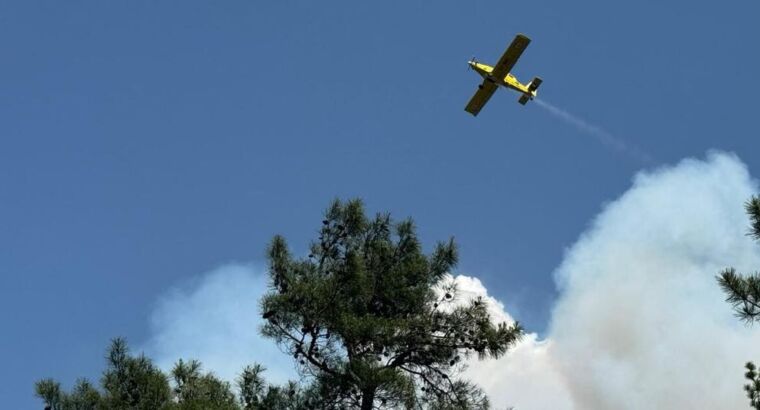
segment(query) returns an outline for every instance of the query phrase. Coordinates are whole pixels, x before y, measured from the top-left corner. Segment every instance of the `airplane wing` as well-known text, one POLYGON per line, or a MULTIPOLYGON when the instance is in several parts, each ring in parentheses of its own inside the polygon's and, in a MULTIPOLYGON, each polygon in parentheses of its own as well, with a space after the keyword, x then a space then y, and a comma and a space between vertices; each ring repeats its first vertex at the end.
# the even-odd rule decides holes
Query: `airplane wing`
POLYGON ((493 82, 485 79, 476 92, 470 100, 465 109, 466 111, 470 113, 475 117, 487 102, 496 90, 499 87, 493 82))
POLYGON ((529 38, 519 33, 514 39, 511 44, 499 60, 493 69, 491 75, 496 78, 502 79, 509 73, 523 52, 530 42, 529 38))

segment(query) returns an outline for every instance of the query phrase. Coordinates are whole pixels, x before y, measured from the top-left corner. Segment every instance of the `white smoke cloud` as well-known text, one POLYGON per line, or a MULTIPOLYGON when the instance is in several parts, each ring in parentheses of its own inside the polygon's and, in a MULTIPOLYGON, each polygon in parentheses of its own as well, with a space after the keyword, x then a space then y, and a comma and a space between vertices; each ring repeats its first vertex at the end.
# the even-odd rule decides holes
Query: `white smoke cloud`
POLYGON ((257 362, 267 367, 266 378, 272 382, 281 383, 295 376, 291 358, 281 352, 272 341, 259 336, 259 328, 262 323, 258 302, 267 289, 267 276, 250 265, 230 264, 218 268, 166 293, 158 302, 151 316, 151 337, 143 349, 162 369, 169 370, 178 359, 199 359, 206 370, 210 370, 225 380, 234 381, 245 366, 257 362))
POLYGON ((620 198, 607 206, 566 255, 556 274, 562 293, 553 313, 549 334, 556 346, 554 356, 570 388, 577 409, 641 409, 743 408, 747 406, 742 389, 742 365, 747 360, 760 358, 760 331, 745 327, 733 316, 715 280, 715 275, 726 266, 734 266, 743 271, 751 271, 760 266, 759 246, 747 237, 748 219, 741 205, 758 189, 745 167, 734 155, 711 153, 705 161, 685 160, 676 166, 638 175, 631 188, 620 198))
MULTIPOLYGON (((490 359, 481 361, 474 356, 467 360, 464 376, 478 384, 488 395, 494 407, 499 410, 519 403, 518 409, 547 409, 560 410, 569 409, 570 397, 561 374, 551 359, 552 342, 540 341, 535 333, 530 333, 503 357, 497 360, 490 359)), ((506 312, 502 303, 488 294, 487 290, 479 279, 463 275, 448 277, 445 281, 453 281, 457 287, 457 299, 453 305, 466 304, 469 300, 481 297, 486 304, 492 320, 496 323, 505 322, 514 324, 514 319, 506 312)))
MULTIPOLYGON (((747 236, 748 221, 741 204, 759 190, 743 164, 733 155, 712 152, 705 160, 687 159, 676 165, 636 175, 631 188, 617 200, 609 202, 569 250, 554 274, 560 291, 545 341, 531 333, 501 360, 471 361, 465 374, 487 390, 495 410, 514 405, 517 410, 551 409, 555 410, 748 408, 742 389, 744 361, 760 359, 760 329, 746 327, 734 317, 715 280, 715 274, 728 265, 745 272, 757 270, 760 265, 760 247, 747 236)), ((257 334, 260 317, 257 302, 265 288, 265 278, 247 266, 230 265, 214 271, 188 287, 170 292, 159 304, 153 316, 154 335, 147 351, 165 365, 181 357, 195 357, 225 378, 233 379, 244 363, 262 360, 281 381, 293 375, 290 359, 257 334)), ((511 322, 512 318, 476 277, 455 276, 463 300, 484 295, 495 320, 511 322)))
POLYGON ((488 312, 493 322, 498 323, 504 322, 511 323, 515 321, 512 316, 507 313, 502 303, 488 294, 486 288, 478 278, 462 275, 453 276, 447 273, 441 281, 441 286, 436 290, 441 298, 444 292, 444 288, 453 283, 456 287, 456 298, 441 306, 444 311, 449 312, 458 306, 464 306, 468 304, 479 297, 484 301, 488 312))
POLYGON ((760 358, 760 330, 744 327, 732 314, 714 278, 723 267, 734 266, 743 271, 755 271, 760 264, 759 246, 746 236, 748 221, 741 204, 758 191, 745 166, 732 154, 711 153, 705 161, 689 159, 671 167, 637 175, 631 188, 620 198, 608 204, 566 254, 555 275, 561 294, 554 308, 546 341, 537 341, 533 335, 498 362, 473 363, 469 374, 484 386, 497 406, 513 405, 518 409, 677 409, 748 408, 741 386, 744 361, 760 358))

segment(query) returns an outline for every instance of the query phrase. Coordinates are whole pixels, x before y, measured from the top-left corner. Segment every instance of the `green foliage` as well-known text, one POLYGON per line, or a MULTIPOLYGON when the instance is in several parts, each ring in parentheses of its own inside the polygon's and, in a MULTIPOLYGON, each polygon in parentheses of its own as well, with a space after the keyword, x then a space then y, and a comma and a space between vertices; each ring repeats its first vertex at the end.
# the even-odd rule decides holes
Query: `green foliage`
POLYGON ((738 317, 748 323, 752 323, 760 319, 760 275, 756 273, 752 275, 743 276, 739 274, 732 268, 726 268, 720 275, 718 279, 720 285, 727 296, 726 301, 732 305, 738 317))
POLYGON ((65 396, 60 387, 60 384, 52 379, 48 378, 39 381, 35 383, 35 391, 36 395, 45 401, 47 407, 53 410, 62 410, 65 402, 65 396))
POLYGON ((68 395, 66 400, 68 408, 74 410, 82 410, 95 409, 99 408, 102 399, 99 391, 86 379, 79 379, 72 390, 72 393, 68 395))
MULTIPOLYGON (((727 300, 733 307, 738 317, 749 323, 760 320, 760 273, 756 273, 743 276, 739 274, 732 268, 727 268, 718 276, 718 281, 727 296, 727 300)), ((749 234, 757 239, 760 239, 760 197, 753 197, 745 204, 745 208, 751 220, 751 229, 749 234)))
MULTIPOLYGON (((750 324, 760 320, 760 272, 744 276, 737 274, 734 268, 728 268, 721 272, 717 279, 721 287, 727 296, 726 301, 732 305, 737 316, 742 320, 750 324)), ((750 406, 760 410, 760 378, 753 363, 749 362, 744 366, 747 370, 745 377, 751 381, 744 387, 750 400, 750 406)), ((745 203, 745 209, 751 220, 751 228, 749 234, 760 241, 760 197, 754 197, 745 203)))
POLYGON ((201 374, 201 362, 194 360, 186 362, 180 359, 175 365, 171 373, 175 386, 173 390, 177 403, 172 408, 187 410, 200 410, 205 409, 234 410, 239 408, 229 384, 216 378, 211 373, 201 374))
POLYGON ((132 356, 124 339, 113 339, 106 356, 107 364, 98 389, 85 379, 79 380, 70 392, 63 391, 59 383, 51 379, 39 380, 35 386, 36 393, 51 410, 191 410, 212 409, 231 410, 388 409, 451 410, 488 409, 488 399, 480 388, 459 377, 464 358, 474 355, 481 359, 501 357, 523 334, 518 324, 493 324, 482 299, 459 301, 457 290, 447 273, 457 264, 457 249, 453 240, 437 244, 429 255, 424 254, 412 220, 394 222, 388 214, 380 214, 372 219, 366 218, 361 201, 345 202, 335 201, 326 212, 318 240, 311 244, 311 254, 306 258, 293 258, 283 237, 275 236, 268 250, 271 290, 260 300, 265 323, 262 333, 278 342, 295 360, 307 384, 270 385, 263 378, 264 368, 259 365, 245 367, 237 381, 238 397, 233 394, 230 384, 202 371, 201 362, 179 360, 168 377, 144 355, 132 356))
POLYGON ((71 393, 66 393, 61 390, 59 383, 49 378, 36 382, 35 389, 37 396, 43 399, 50 410, 91 410, 104 408, 101 403, 102 398, 99 392, 94 388, 90 382, 85 379, 79 379, 76 383, 71 393))
POLYGON ((423 254, 412 220, 393 222, 388 214, 380 214, 372 219, 366 217, 360 200, 345 202, 335 201, 326 212, 317 240, 310 245, 311 254, 306 258, 293 258, 283 237, 274 236, 268 251, 271 290, 262 298, 261 305, 266 321, 261 333, 277 341, 296 361, 302 375, 313 380, 313 388, 322 400, 322 406, 372 408, 378 404, 384 408, 487 408, 487 401, 479 389, 454 377, 462 367, 461 358, 474 354, 481 358, 498 358, 523 336, 519 325, 493 325, 483 301, 478 299, 456 306, 457 289, 446 281, 446 274, 457 264, 457 249, 453 240, 437 244, 430 255, 423 254))
POLYGON ((483 409, 489 407, 489 401, 485 394, 476 386, 466 381, 461 380, 457 380, 453 387, 456 391, 456 395, 463 399, 457 402, 453 402, 442 397, 433 390, 426 389, 426 400, 430 405, 430 409, 437 410, 483 409))
POLYGON ((245 368, 238 379, 238 385, 243 410, 281 410, 340 409, 327 397, 331 395, 318 384, 309 385, 305 389, 292 381, 283 386, 268 385, 261 376, 265 369, 257 364, 245 368))
POLYGON ((756 239, 760 239, 760 197, 754 197, 745 203, 745 209, 750 217, 751 221, 751 228, 750 235, 756 238, 756 239))
POLYGON ((252 366, 246 366, 237 382, 240 390, 240 399, 245 410, 263 410, 267 409, 276 410, 287 410, 304 408, 301 403, 302 399, 302 393, 297 385, 292 382, 283 388, 276 386, 267 385, 261 375, 265 369, 260 365, 257 364, 252 366))
MULTIPOLYGON (((220 380, 211 373, 203 373, 201 363, 195 360, 177 362, 171 372, 171 380, 145 356, 132 356, 124 339, 115 339, 109 348, 107 356, 107 366, 101 381, 102 393, 85 379, 79 379, 69 394, 63 391, 59 383, 51 379, 40 380, 35 385, 36 393, 50 410, 111 410, 115 409, 214 410, 264 409, 269 410, 304 410, 307 396, 292 382, 284 387, 270 386, 264 381, 261 374, 264 369, 258 365, 246 367, 239 380, 240 396, 239 402, 230 388, 230 384, 220 380)), ((319 402, 312 398, 311 403, 319 402)))
POLYGON ((113 340, 107 356, 107 367, 101 382, 105 391, 103 401, 106 407, 112 409, 135 409, 144 410, 165 408, 170 404, 171 393, 166 376, 146 357, 142 355, 135 357, 129 355, 129 351, 125 339, 118 338, 113 340))
POLYGON ((262 366, 257 364, 253 366, 247 366, 243 371, 238 381, 240 392, 240 398, 243 404, 245 410, 259 409, 264 400, 263 398, 266 385, 260 374, 265 370, 262 366))
POLYGON ((748 362, 745 366, 747 370, 745 376, 750 382, 744 386, 745 391, 747 395, 750 400, 750 406, 758 410, 760 410, 760 374, 758 374, 756 367, 752 362, 748 362))

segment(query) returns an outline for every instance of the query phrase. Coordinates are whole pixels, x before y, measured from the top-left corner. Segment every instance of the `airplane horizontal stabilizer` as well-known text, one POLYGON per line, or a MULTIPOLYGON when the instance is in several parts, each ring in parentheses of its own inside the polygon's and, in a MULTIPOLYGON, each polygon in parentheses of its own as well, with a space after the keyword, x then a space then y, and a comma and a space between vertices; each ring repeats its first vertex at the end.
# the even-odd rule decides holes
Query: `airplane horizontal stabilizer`
POLYGON ((530 98, 527 94, 523 94, 519 100, 517 101, 521 104, 524 105, 528 102, 530 98))
POLYGON ((534 78, 531 82, 528 87, 529 91, 532 92, 536 90, 541 85, 542 81, 543 80, 539 77, 534 77, 534 78))

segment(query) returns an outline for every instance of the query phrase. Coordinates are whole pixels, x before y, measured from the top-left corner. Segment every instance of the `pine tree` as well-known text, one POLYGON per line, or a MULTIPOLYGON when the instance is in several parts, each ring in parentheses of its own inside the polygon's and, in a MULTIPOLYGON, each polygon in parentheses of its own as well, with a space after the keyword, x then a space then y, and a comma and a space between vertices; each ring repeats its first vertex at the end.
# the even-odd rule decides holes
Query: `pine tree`
POLYGON ((171 371, 171 380, 144 355, 136 356, 130 355, 126 340, 119 338, 112 341, 107 354, 107 366, 101 381, 101 391, 84 379, 79 379, 70 392, 63 391, 59 382, 49 378, 38 381, 35 385, 36 395, 42 399, 49 410, 117 410, 121 409, 184 410, 305 410, 305 393, 292 381, 284 387, 270 385, 265 382, 262 375, 264 369, 257 364, 245 368, 238 383, 240 400, 236 398, 229 383, 216 378, 211 372, 203 373, 201 363, 195 360, 185 361, 180 359, 171 371))
MULTIPOLYGON (((734 268, 727 268, 722 272, 718 278, 719 284, 723 289, 727 296, 727 300, 733 307, 738 317, 746 322, 751 323, 760 319, 760 273, 749 274, 744 276, 736 272, 734 268)), ((760 197, 754 197, 745 204, 745 208, 752 222, 751 229, 749 234, 756 239, 760 239, 760 197)))
POLYGON ((70 394, 62 391, 59 383, 51 379, 45 379, 36 383, 35 388, 37 395, 45 401, 47 410, 93 410, 103 408, 101 394, 85 379, 79 379, 76 383, 70 394))
MULTIPOLYGON (((760 273, 745 275, 738 274, 734 268, 727 268, 718 276, 717 280, 727 296, 726 301, 731 304, 738 318, 750 324, 760 320, 760 273)), ((760 410, 760 378, 753 363, 749 362, 744 366, 747 370, 745 377, 750 381, 744 387, 750 402, 751 407, 760 410)), ((749 234, 760 241, 760 197, 754 197, 745 203, 745 209, 751 220, 751 226, 749 234)))
POLYGON ((239 409, 234 395, 228 383, 218 379, 211 373, 202 374, 200 361, 194 360, 187 362, 180 359, 175 365, 171 372, 174 385, 173 391, 176 402, 175 408, 183 410, 202 410, 206 409, 229 410, 235 410, 239 409))
POLYGON ((166 408, 170 402, 171 393, 166 376, 144 355, 136 356, 131 356, 126 342, 122 337, 113 340, 107 356, 107 367, 101 382, 105 391, 103 402, 107 408, 116 409, 127 409, 152 410, 166 408))
POLYGON ((310 378, 321 402, 318 408, 422 408, 449 409, 488 408, 488 400, 479 388, 456 377, 463 358, 474 354, 481 358, 498 358, 519 340, 523 332, 518 324, 493 324, 483 301, 478 299, 455 305, 458 289, 445 279, 457 262, 457 249, 453 239, 437 245, 430 255, 424 254, 412 220, 392 221, 389 214, 379 214, 373 219, 367 218, 359 199, 344 203, 336 200, 328 209, 319 232, 319 239, 310 245, 311 253, 305 258, 293 258, 283 237, 275 235, 268 249, 271 290, 261 300, 262 315, 267 321, 261 330, 264 335, 273 339, 293 357, 302 375, 310 378))
POLYGON ((748 362, 744 367, 748 370, 745 374, 745 378, 749 380, 749 383, 744 386, 745 391, 750 401, 750 406, 757 410, 760 410, 760 374, 758 374, 756 367, 752 362, 748 362))
POLYGON ((284 386, 275 386, 267 384, 263 379, 262 374, 265 370, 263 366, 256 364, 245 368, 238 380, 238 384, 240 392, 240 398, 244 410, 305 410, 311 404, 320 402, 310 389, 303 389, 296 383, 291 381, 284 386))

